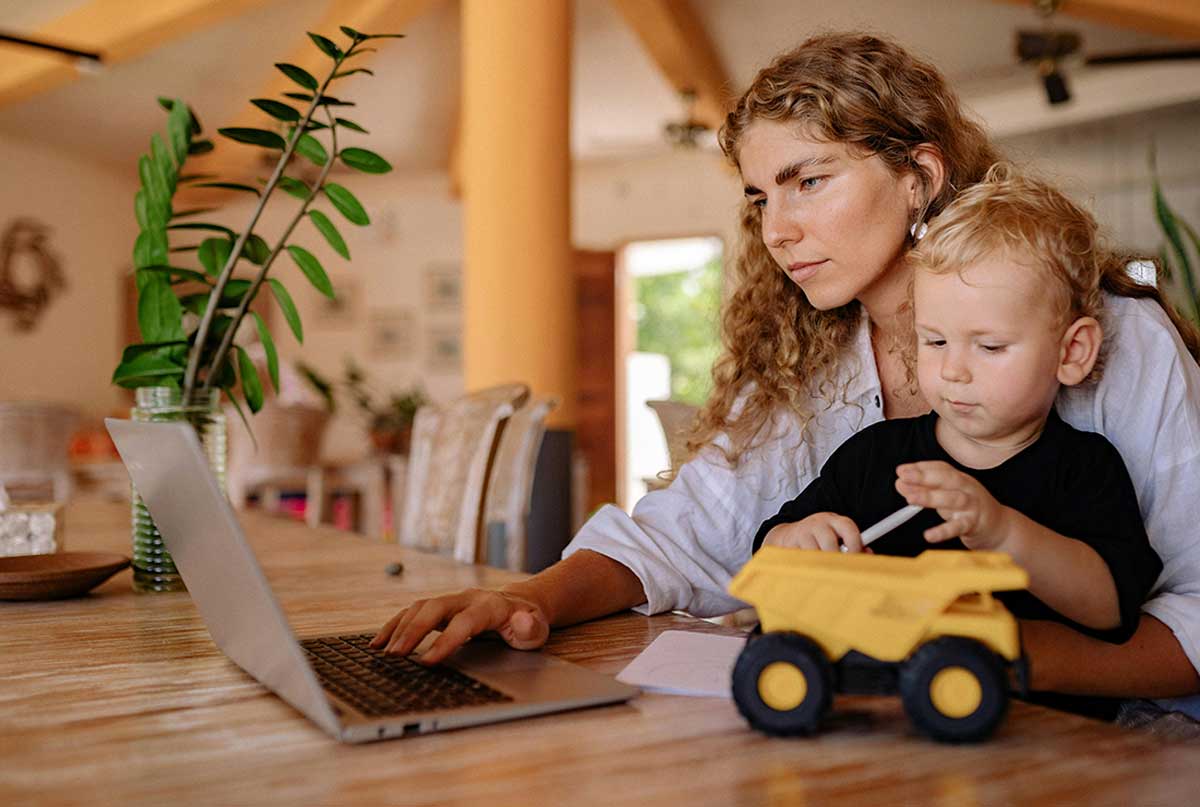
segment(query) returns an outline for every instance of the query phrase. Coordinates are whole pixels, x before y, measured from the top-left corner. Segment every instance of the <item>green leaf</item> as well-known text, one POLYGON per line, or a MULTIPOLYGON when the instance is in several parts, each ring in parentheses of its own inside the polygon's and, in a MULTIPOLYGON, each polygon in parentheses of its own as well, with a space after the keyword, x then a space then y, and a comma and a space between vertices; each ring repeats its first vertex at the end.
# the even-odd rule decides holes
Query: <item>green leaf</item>
POLYGON ((224 233, 230 237, 234 237, 234 231, 227 227, 215 224, 195 222, 196 223, 181 223, 169 225, 166 230, 200 230, 218 232, 224 233))
POLYGON ((256 234, 251 234, 247 240, 243 248, 242 255, 255 264, 261 266, 269 259, 271 253, 271 249, 265 240, 256 234))
POLYGON ((328 124, 313 120, 310 120, 305 126, 305 131, 317 131, 330 128, 328 124))
POLYGON ((374 71, 366 68, 355 68, 335 73, 331 78, 336 79, 352 75, 358 73, 364 73, 373 76, 375 75, 374 71))
POLYGON ((223 307, 229 304, 240 304, 242 299, 252 286, 253 282, 247 279, 233 278, 227 282, 222 294, 221 306, 223 307))
POLYGON ((353 223, 360 226, 368 225, 370 221, 368 214, 353 194, 341 185, 334 183, 328 183, 323 186, 323 190, 334 206, 344 217, 353 223))
MULTIPOLYGON (((317 104, 319 106, 323 105, 334 106, 355 106, 355 102, 345 101, 335 97, 323 94, 317 104)), ((312 95, 300 93, 284 93, 285 96, 293 99, 307 101, 311 102, 314 99, 312 95)))
POLYGON ((285 74, 287 77, 300 86, 306 89, 315 91, 319 85, 317 79, 312 76, 309 72, 298 66, 287 63, 276 63, 275 67, 285 74))
POLYGON ((258 107, 269 115, 278 120, 286 122, 300 121, 301 115, 295 108, 281 102, 270 99, 262 98, 252 99, 251 103, 258 107))
POLYGON ((138 167, 140 180, 143 188, 147 191, 149 205, 169 213, 171 196, 151 157, 143 154, 139 159, 138 167))
POLYGON ((152 343, 143 343, 127 346, 122 353, 121 364, 127 364, 144 355, 151 355, 168 356, 170 352, 167 348, 187 345, 187 340, 177 340, 168 342, 152 343))
POLYGON ((198 155, 208 153, 214 150, 215 146, 211 140, 204 139, 202 140, 193 140, 189 146, 188 151, 188 155, 198 155))
POLYGON ((358 124, 350 120, 338 117, 336 119, 336 123, 348 129, 366 134, 370 134, 367 130, 358 124))
POLYGON ((321 35, 310 32, 308 32, 308 36, 319 49, 328 56, 335 60, 341 58, 342 52, 340 48, 331 40, 321 35))
POLYGON ((192 124, 191 116, 187 106, 181 100, 175 99, 169 112, 168 123, 168 136, 175 162, 177 166, 182 166, 187 156, 192 124))
POLYGON ((112 382, 122 387, 129 388, 159 384, 172 380, 177 384, 183 377, 185 368, 166 358, 149 354, 139 356, 127 362, 122 361, 113 373, 112 382))
MULTIPOLYGON (((245 412, 240 403, 235 396, 233 388, 235 382, 231 381, 228 383, 219 383, 215 385, 225 392, 226 396, 235 409, 250 438, 255 452, 257 453, 258 449, 258 445, 250 422, 245 412)), ((227 359, 223 363, 223 369, 232 367, 227 359)))
POLYGON ((281 176, 278 182, 278 187, 290 195, 302 200, 308 200, 312 195, 312 191, 303 181, 287 176, 281 176))
POLYGON ((192 174, 183 174, 178 177, 178 182, 181 184, 203 180, 208 180, 217 178, 218 174, 208 173, 196 173, 192 174))
POLYGON ((363 40, 366 36, 353 29, 345 25, 339 26, 340 30, 348 37, 355 41, 363 40))
MULTIPOLYGON (((198 136, 202 131, 202 127, 197 116, 191 107, 187 105, 186 109, 189 115, 190 129, 191 133, 198 136)), ((170 113, 175 110, 176 100, 164 97, 158 97, 157 100, 160 105, 170 113)))
POLYGON ((274 295, 291 330, 299 343, 303 344, 303 330, 299 314, 291 297, 282 283, 275 279, 269 277, 267 281, 274 295))
POLYGON ((342 162, 350 167, 363 172, 374 174, 382 174, 392 171, 392 166, 386 160, 373 152, 360 148, 345 148, 338 155, 342 162))
POLYGON ((328 155, 323 145, 311 135, 307 134, 302 134, 296 146, 295 151, 318 166, 324 166, 328 161, 328 155))
POLYGON ((250 127, 226 127, 217 130, 219 134, 232 140, 239 142, 282 151, 286 146, 284 139, 278 134, 272 131, 250 127))
POLYGON ((310 253, 302 247, 295 245, 290 245, 286 248, 295 262, 315 288, 322 294, 330 299, 336 299, 331 282, 319 261, 310 253))
POLYGON ((156 228, 141 231, 136 239, 133 254, 133 261, 135 269, 166 264, 168 256, 168 243, 165 231, 156 228))
POLYGON ((151 158, 154 169, 158 172, 160 179, 167 191, 167 198, 173 195, 176 185, 177 170, 174 161, 158 133, 154 133, 151 138, 151 158))
POLYGON ((406 34, 367 34, 364 38, 370 40, 368 39, 405 38, 406 34))
POLYGON ((199 245, 197 257, 208 274, 214 277, 218 277, 228 261, 232 250, 233 243, 228 238, 207 238, 199 245))
POLYGON ((240 183, 224 182, 205 182, 203 183, 197 183, 195 187, 207 187, 218 188, 248 192, 258 196, 260 191, 252 186, 240 183))
POLYGON ((255 367, 252 361, 244 349, 239 345, 234 345, 238 361, 238 367, 242 390, 251 411, 256 413, 262 408, 264 395, 260 380, 255 367))
POLYGON ((237 382, 237 377, 234 368, 231 355, 227 354, 220 367, 212 376, 214 385, 218 386, 223 389, 229 394, 230 400, 236 402, 231 389, 237 382))
POLYGON ((146 191, 143 187, 135 195, 135 216, 141 230, 153 229, 163 230, 167 223, 167 211, 160 206, 152 204, 146 191))
POLYGON ((187 280, 199 282, 211 286, 211 282, 208 277, 200 272, 190 269, 161 265, 141 267, 138 271, 165 276, 170 284, 187 280))
POLYGON ((182 326, 182 306, 167 281, 160 277, 152 277, 141 290, 138 296, 138 321, 143 343, 174 341, 185 338, 182 326))
POLYGON ((311 210, 307 213, 317 228, 336 252, 344 258, 350 259, 349 250, 344 240, 332 222, 325 214, 318 210, 311 210))
POLYGON ((266 355, 269 378, 277 394, 280 390, 278 354, 272 337, 263 319, 257 312, 251 311, 251 314, 255 321, 258 333, 266 355))

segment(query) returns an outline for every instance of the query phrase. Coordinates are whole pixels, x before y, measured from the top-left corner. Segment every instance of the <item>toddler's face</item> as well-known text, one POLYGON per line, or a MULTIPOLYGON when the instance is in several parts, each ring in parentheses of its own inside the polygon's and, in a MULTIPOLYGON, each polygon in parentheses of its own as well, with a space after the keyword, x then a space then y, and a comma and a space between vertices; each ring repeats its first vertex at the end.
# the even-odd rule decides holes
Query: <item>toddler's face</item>
POLYGON ((1054 307, 1054 296, 1038 272, 1006 255, 992 255, 957 272, 934 274, 918 269, 914 279, 914 309, 918 342, 917 365, 919 385, 926 399, 946 423, 979 443, 1001 441, 1038 423, 1051 406, 1060 384, 1056 376, 1065 326, 1054 307))

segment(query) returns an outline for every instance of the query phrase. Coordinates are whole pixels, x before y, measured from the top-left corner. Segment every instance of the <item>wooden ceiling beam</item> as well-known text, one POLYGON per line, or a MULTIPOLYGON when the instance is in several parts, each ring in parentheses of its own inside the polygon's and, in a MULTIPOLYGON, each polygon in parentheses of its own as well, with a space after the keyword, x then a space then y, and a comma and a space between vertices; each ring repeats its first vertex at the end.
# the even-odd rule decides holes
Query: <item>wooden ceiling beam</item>
POLYGON ((695 97, 692 113, 695 120, 715 130, 723 124, 728 110, 730 81, 712 41, 698 15, 687 0, 612 0, 613 5, 636 34, 668 82, 680 93, 691 92, 695 97))
MULTIPOLYGON (((174 40, 263 4, 266 0, 93 0, 32 31, 30 37, 100 53, 104 64, 109 65, 130 60, 174 40)), ((75 80, 80 73, 69 58, 15 45, 0 46, 0 105, 18 102, 75 80)))
MULTIPOLYGON (((338 28, 343 25, 365 33, 402 33, 405 26, 440 0, 331 0, 323 16, 309 30, 326 36, 343 46, 347 40, 338 28)), ((227 180, 242 181, 257 175, 265 175, 270 172, 260 166, 262 150, 240 144, 234 144, 215 136, 216 149, 212 152, 189 160, 189 172, 214 173, 227 180)), ((289 52, 271 60, 296 64, 320 79, 328 73, 329 59, 306 37, 289 52)), ((253 97, 278 99, 282 93, 299 89, 283 74, 268 65, 269 70, 260 89, 253 97)), ((239 115, 220 126, 265 128, 274 124, 273 119, 251 105, 247 99, 239 115)), ((227 191, 180 188, 180 200, 186 203, 201 201, 206 204, 218 201, 228 196, 227 191)), ((352 67, 367 66, 373 54, 355 57, 352 67)), ((385 47, 390 40, 380 40, 370 46, 385 47)), ((346 117, 353 118, 352 112, 347 112, 346 117)))
MULTIPOLYGON (((1200 3, 1195 0, 1063 0, 1057 13, 1079 19, 1180 40, 1194 40, 1200 37, 1200 3)), ((1007 4, 1025 6, 1033 10, 1036 6, 1035 0, 998 0, 1007 4)))

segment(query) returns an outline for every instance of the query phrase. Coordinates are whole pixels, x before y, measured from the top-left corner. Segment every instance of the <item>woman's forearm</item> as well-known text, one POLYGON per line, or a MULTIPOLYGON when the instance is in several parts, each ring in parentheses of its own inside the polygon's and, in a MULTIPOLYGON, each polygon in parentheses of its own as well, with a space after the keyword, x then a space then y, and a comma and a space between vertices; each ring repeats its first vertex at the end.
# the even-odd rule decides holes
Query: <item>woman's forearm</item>
POLYGON ((1047 621, 1022 621, 1021 626, 1022 643, 1030 662, 1031 689, 1072 694, 1117 697, 1174 697, 1200 693, 1200 677, 1170 629, 1160 621, 1143 613, 1137 629, 1127 642, 1119 645, 1107 643, 1081 634, 1061 624, 1047 621))
POLYGON ((530 601, 542 609, 552 627, 565 626, 614 613, 644 603, 646 598, 642 584, 636 575, 621 563, 594 551, 582 550, 526 580, 505 586, 503 590, 530 601))

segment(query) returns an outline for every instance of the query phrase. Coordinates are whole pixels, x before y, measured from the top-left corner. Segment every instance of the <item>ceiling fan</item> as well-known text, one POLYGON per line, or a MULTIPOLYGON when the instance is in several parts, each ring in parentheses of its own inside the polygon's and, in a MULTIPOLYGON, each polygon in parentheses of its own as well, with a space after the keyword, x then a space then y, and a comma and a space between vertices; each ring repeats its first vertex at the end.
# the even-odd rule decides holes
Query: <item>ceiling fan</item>
POLYGON ((76 60, 78 66, 89 68, 95 68, 103 65, 103 57, 100 52, 84 50, 58 43, 35 39, 0 31, 0 45, 10 45, 25 48, 51 52, 76 60))
MULTIPOLYGON (((1017 30, 1016 35, 1016 55, 1021 63, 1035 65, 1044 87, 1048 101, 1052 106, 1070 101, 1071 93, 1061 65, 1064 60, 1079 53, 1084 45, 1081 35, 1075 31, 1053 27, 1050 21, 1061 5, 1061 0, 1034 0, 1034 6, 1045 22, 1045 27, 1039 30, 1017 30)), ((1128 51, 1103 54, 1086 54, 1081 62, 1088 66, 1124 65, 1149 62, 1200 59, 1200 44, 1178 48, 1128 51)))

